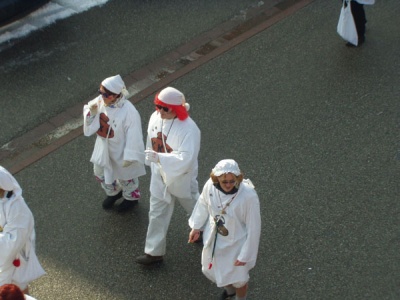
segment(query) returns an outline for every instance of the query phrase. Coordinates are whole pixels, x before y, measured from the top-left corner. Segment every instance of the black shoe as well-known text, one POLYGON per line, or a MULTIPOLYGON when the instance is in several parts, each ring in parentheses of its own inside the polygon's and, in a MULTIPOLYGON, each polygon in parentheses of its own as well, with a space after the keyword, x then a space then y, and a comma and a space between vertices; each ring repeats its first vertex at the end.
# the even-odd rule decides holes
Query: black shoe
POLYGON ((122 191, 120 191, 117 195, 111 196, 106 196, 108 197, 104 200, 102 205, 104 209, 111 209, 116 201, 122 197, 122 191))
POLYGON ((118 212, 123 212, 127 211, 132 208, 138 204, 138 200, 128 200, 124 199, 120 204, 117 209, 118 212))
POLYGON ((148 254, 143 254, 145 255, 138 256, 136 259, 136 263, 144 265, 151 265, 157 263, 159 263, 163 261, 163 256, 152 256, 148 254))
POLYGON ((365 35, 364 37, 360 37, 358 40, 358 44, 356 45, 353 44, 349 42, 346 43, 347 48, 348 47, 360 47, 365 41, 365 35))
POLYGON ((357 47, 357 46, 349 42, 347 42, 346 45, 348 47, 357 47))
POLYGON ((225 300, 234 299, 234 297, 236 294, 234 293, 230 295, 229 296, 227 292, 225 289, 221 295, 220 300, 225 300))

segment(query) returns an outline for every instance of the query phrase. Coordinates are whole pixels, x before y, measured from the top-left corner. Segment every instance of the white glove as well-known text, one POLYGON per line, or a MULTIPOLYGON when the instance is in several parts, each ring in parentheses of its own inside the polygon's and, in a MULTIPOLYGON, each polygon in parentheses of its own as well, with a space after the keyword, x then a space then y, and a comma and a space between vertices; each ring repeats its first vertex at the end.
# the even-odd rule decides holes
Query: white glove
POLYGON ((133 162, 134 161, 130 161, 124 160, 123 163, 122 167, 123 165, 124 169, 125 167, 129 167, 133 162))
POLYGON ((94 102, 89 104, 90 115, 93 116, 97 114, 98 112, 98 106, 97 102, 94 102))
POLYGON ((145 157, 146 161, 154 162, 155 163, 159 162, 159 160, 158 153, 153 150, 145 150, 145 157))

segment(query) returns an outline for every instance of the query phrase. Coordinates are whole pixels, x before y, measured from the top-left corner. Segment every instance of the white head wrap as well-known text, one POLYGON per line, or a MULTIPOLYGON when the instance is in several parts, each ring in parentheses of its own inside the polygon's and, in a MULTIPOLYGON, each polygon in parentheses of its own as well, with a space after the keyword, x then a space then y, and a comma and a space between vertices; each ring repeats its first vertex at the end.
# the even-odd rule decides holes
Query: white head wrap
POLYGON ((120 75, 114 75, 116 76, 109 77, 103 80, 101 84, 108 90, 113 93, 118 95, 121 93, 125 96, 127 97, 128 96, 128 92, 126 89, 125 84, 120 75))
POLYGON ((168 87, 164 89, 158 94, 158 99, 161 101, 166 104, 173 105, 181 105, 185 107, 187 111, 190 109, 190 105, 186 102, 184 94, 178 90, 172 87, 168 87))
POLYGON ((212 171, 215 176, 219 176, 224 174, 231 173, 237 176, 238 176, 242 173, 241 172, 237 163, 237 162, 232 159, 224 159, 226 160, 222 160, 219 162, 217 164, 212 170, 212 171))
POLYGON ((17 195, 21 195, 22 193, 22 191, 17 181, 16 180, 4 167, 0 166, 0 188, 6 191, 12 191, 17 195))

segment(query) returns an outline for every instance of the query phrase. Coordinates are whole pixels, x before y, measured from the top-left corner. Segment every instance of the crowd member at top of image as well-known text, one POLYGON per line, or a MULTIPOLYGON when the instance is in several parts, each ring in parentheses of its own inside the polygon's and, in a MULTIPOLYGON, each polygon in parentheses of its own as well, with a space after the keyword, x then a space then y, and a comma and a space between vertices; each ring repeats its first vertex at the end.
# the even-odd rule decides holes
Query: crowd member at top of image
POLYGON ((208 279, 224 289, 220 299, 234 299, 241 300, 246 299, 249 279, 249 271, 255 266, 258 252, 261 228, 260 206, 258 196, 252 183, 249 179, 243 179, 243 174, 234 160, 226 159, 220 161, 212 170, 210 178, 204 186, 198 201, 189 220, 189 225, 192 229, 189 235, 189 242, 194 243, 200 235, 200 229, 204 229, 203 241, 204 245, 202 255, 202 271, 208 279))
POLYGON ((7 284, 0 286, 0 300, 37 300, 29 295, 25 295, 22 291, 17 285, 11 284, 7 284))
MULTIPOLYGON (((369 5, 373 5, 375 2, 375 0, 350 0, 351 12, 353 16, 356 29, 358 37, 358 46, 360 46, 364 43, 365 39, 366 24, 367 22, 366 16, 364 8, 364 4, 369 5)), ((350 47, 354 47, 356 46, 349 42, 345 45, 350 47)))
POLYGON ((156 108, 155 112, 151 115, 148 126, 147 137, 146 164, 151 166, 151 170, 149 224, 146 238, 144 255, 137 257, 136 263, 147 265, 162 261, 166 251, 166 237, 176 199, 190 216, 199 196, 197 179, 198 169, 198 158, 201 134, 198 127, 188 114, 189 106, 183 94, 175 88, 167 87, 157 94, 154 101, 156 108))
POLYGON ((133 208, 140 198, 139 181, 138 177, 145 175, 144 158, 144 146, 140 115, 136 109, 130 101, 126 99, 128 95, 125 84, 120 75, 105 78, 101 83, 99 90, 99 96, 89 102, 83 109, 84 121, 83 127, 85 136, 97 135, 93 152, 90 160, 94 166, 94 174, 97 180, 99 181, 107 196, 102 205, 104 209, 111 209, 117 200, 123 197, 123 201, 118 206, 117 211, 123 212, 133 208))
POLYGON ((44 275, 45 273, 38 260, 35 251, 35 240, 34 219, 31 211, 25 202, 22 193, 22 189, 14 177, 4 168, 0 166, 0 285, 9 284, 15 284, 26 293, 28 293, 28 284, 32 281, 44 275))

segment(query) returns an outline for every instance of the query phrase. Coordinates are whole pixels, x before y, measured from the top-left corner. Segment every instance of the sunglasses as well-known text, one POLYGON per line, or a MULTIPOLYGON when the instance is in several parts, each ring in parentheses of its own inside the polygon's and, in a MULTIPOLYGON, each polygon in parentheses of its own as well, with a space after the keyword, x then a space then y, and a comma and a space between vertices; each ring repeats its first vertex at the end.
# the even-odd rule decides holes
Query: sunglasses
POLYGON ((156 108, 160 110, 162 109, 163 110, 166 112, 170 111, 169 110, 169 109, 170 108, 159 105, 156 105, 156 108))
POLYGON ((99 89, 98 91, 100 95, 101 95, 105 98, 107 98, 111 96, 112 95, 105 92, 104 93, 99 89))
POLYGON ((221 181, 221 183, 226 185, 227 184, 234 184, 237 182, 234 180, 230 180, 232 181, 221 181))

